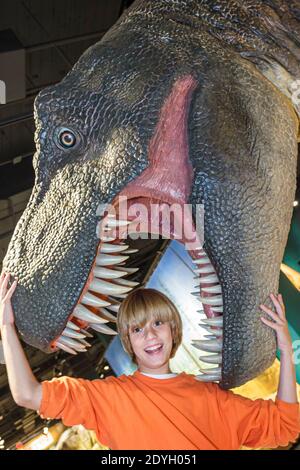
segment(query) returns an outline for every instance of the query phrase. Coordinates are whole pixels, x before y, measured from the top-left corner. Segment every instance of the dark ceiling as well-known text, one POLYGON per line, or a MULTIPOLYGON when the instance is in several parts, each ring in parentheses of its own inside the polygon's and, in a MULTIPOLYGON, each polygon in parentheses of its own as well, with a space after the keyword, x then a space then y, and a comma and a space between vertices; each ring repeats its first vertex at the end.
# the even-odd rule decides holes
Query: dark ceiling
POLYGON ((33 109, 33 102, 36 95, 42 88, 58 82, 64 77, 84 51, 91 45, 98 41, 116 20, 128 3, 120 0, 54 0, 50 1, 28 0, 1 1, 0 31, 12 30, 15 35, 25 50, 26 64, 25 98, 0 106, 0 199, 6 198, 31 187, 33 183, 33 173, 31 163, 32 155, 35 149, 33 140, 34 132, 33 109))

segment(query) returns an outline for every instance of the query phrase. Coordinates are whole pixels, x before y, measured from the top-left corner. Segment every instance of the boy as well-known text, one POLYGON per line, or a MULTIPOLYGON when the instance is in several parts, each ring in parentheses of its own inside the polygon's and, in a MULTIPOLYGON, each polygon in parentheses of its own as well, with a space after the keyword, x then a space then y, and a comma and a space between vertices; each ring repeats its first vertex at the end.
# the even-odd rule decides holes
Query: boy
POLYGON ((175 306, 165 295, 154 289, 138 288, 132 291, 122 303, 118 315, 117 326, 123 346, 137 364, 139 369, 131 376, 109 377, 103 380, 90 380, 62 377, 39 383, 33 375, 15 331, 11 300, 17 281, 7 290, 9 275, 2 274, 0 280, 0 324, 10 388, 14 399, 18 405, 37 410, 42 417, 59 418, 68 426, 79 424, 96 431, 99 441, 112 449, 179 449, 184 450, 207 449, 238 449, 243 445, 254 448, 284 446, 297 437, 300 430, 299 405, 297 401, 295 372, 292 360, 292 347, 285 316, 282 297, 271 296, 278 314, 261 305, 274 322, 264 319, 264 323, 276 330, 281 357, 280 381, 276 400, 251 400, 221 389, 216 383, 206 383, 196 380, 195 376, 186 373, 172 374, 169 367, 169 359, 173 357, 182 340, 182 326, 179 314, 175 306))

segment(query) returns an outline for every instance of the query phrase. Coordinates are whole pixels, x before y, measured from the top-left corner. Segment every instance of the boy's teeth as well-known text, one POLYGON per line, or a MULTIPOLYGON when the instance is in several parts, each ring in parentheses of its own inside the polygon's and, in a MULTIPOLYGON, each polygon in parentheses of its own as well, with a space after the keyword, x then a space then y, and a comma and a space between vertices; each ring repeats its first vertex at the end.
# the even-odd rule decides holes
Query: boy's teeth
POLYGON ((147 348, 146 351, 153 351, 158 349, 162 346, 160 344, 159 346, 151 347, 152 348, 147 348))

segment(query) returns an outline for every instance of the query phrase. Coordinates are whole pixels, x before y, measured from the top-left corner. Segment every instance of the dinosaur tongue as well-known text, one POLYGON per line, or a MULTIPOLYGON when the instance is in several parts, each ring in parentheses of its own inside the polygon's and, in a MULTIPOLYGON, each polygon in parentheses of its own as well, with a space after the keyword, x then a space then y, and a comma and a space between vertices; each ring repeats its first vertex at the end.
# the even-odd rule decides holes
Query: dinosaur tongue
POLYGON ((187 202, 191 190, 193 179, 193 168, 189 159, 188 136, 188 113, 192 95, 197 83, 191 76, 187 76, 176 81, 161 110, 160 117, 152 138, 150 141, 148 151, 149 165, 137 178, 129 183, 119 195, 125 195, 129 198, 136 197, 140 195, 150 198, 154 197, 164 202, 183 204, 187 202))
MULTIPOLYGON (((145 231, 149 233, 159 233, 166 238, 176 238, 184 242, 196 240, 196 235, 192 233, 195 229, 192 219, 190 207, 187 203, 191 190, 193 179, 193 169, 189 159, 187 119, 192 95, 197 83, 192 76, 185 76, 175 82, 161 110, 159 120, 149 145, 148 153, 149 157, 149 165, 138 177, 133 180, 117 195, 112 204, 117 210, 119 219, 132 220, 136 218, 136 209, 138 203, 143 213, 141 217, 143 223, 147 223, 145 231), (166 215, 172 213, 172 217, 167 218, 166 215), (167 224, 163 222, 167 219, 167 224)), ((142 231, 143 227, 134 226, 132 231, 142 231)))

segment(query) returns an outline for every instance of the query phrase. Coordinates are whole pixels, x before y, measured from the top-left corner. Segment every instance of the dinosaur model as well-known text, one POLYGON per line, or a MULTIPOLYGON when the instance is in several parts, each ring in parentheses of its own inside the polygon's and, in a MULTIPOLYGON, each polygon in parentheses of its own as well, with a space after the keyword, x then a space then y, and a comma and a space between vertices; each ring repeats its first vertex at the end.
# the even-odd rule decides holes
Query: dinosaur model
POLYGON ((18 331, 27 343, 49 353, 61 348, 73 354, 85 350, 90 328, 112 336, 116 331, 106 323, 113 322, 121 301, 136 284, 128 279, 137 270, 125 266, 135 243, 129 246, 120 234, 134 219, 118 219, 118 206, 121 196, 127 197, 129 210, 133 203, 183 206, 188 204, 194 225, 197 205, 204 206, 204 244, 189 250, 195 264, 200 296, 207 318, 204 323, 210 334, 208 340, 195 342, 195 346, 212 354, 205 356, 214 366, 202 379, 218 381, 222 389, 236 387, 255 377, 274 362, 276 350, 275 333, 261 322, 259 305, 264 302, 271 307, 270 292, 277 292, 281 264, 290 227, 296 186, 297 150, 299 119, 298 79, 300 75, 300 2, 283 0, 137 0, 119 19, 100 41, 87 50, 61 82, 42 90, 35 99, 36 149, 33 159, 35 182, 29 202, 16 227, 3 264, 4 269, 20 279, 12 300, 18 331), (98 214, 99 205, 112 205, 116 210, 116 218, 98 214), (99 238, 98 224, 105 219, 109 230, 99 238))

